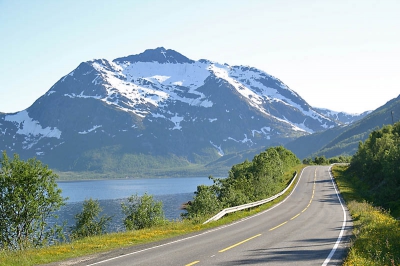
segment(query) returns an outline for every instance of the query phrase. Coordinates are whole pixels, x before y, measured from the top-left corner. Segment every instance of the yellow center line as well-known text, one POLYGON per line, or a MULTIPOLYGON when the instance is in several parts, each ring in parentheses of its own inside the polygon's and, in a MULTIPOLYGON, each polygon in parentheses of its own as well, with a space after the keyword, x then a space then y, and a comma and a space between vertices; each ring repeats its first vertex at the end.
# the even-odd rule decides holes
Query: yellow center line
MULTIPOLYGON (((301 211, 302 212, 298 214, 291 218, 290 220, 294 220, 296 218, 302 213, 306 211, 310 206, 314 197, 316 184, 315 182, 316 180, 316 171, 315 169, 314 179, 314 183, 313 187, 312 196, 306 208, 305 208, 301 211)), ((276 228, 280 227, 288 222, 288 221, 285 222, 275 227, 270 229, 269 231, 275 230, 276 228)))
POLYGON ((293 220, 298 217, 301 213, 300 213, 296 215, 289 220, 293 220))
POLYGON ((285 221, 287 222, 284 222, 279 225, 275 227, 270 229, 269 231, 275 230, 277 228, 287 223, 289 221, 285 221))
MULTIPOLYGON (((291 218, 290 220, 294 220, 296 218, 301 215, 301 213, 305 212, 311 204, 312 201, 314 197, 316 185, 315 180, 316 182, 316 171, 315 169, 314 183, 313 187, 312 196, 309 203, 306 208, 305 208, 299 213, 291 218)), ((253 239, 262 235, 263 234, 258 234, 233 245, 219 251, 219 253, 221 253, 231 249, 240 245, 253 239)), ((268 230, 271 231, 272 231, 282 226, 287 223, 289 222, 287 221, 286 221, 270 229, 268 230)), ((184 265, 187 266, 191 266, 196 264, 200 262, 201 261, 194 261, 194 262, 184 265)))
POLYGON ((257 237, 261 236, 261 234, 257 234, 259 235, 256 235, 240 242, 224 249, 220 250, 219 253, 221 253, 233 248, 242 244, 257 237))
POLYGON ((194 262, 187 264, 184 266, 189 266, 194 265, 200 262, 201 261, 194 261, 194 262))

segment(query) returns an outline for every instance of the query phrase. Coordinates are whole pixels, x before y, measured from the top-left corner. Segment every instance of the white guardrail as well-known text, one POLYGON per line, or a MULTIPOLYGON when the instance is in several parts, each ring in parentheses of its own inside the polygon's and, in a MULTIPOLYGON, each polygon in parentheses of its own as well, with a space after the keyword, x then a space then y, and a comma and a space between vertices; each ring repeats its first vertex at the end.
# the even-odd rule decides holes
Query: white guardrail
POLYGON ((250 203, 245 204, 224 209, 214 216, 209 219, 202 224, 204 224, 208 223, 212 221, 216 221, 221 218, 226 214, 234 212, 241 210, 258 206, 271 201, 277 198, 285 193, 293 183, 297 176, 297 171, 291 182, 284 190, 277 194, 269 198, 250 203))

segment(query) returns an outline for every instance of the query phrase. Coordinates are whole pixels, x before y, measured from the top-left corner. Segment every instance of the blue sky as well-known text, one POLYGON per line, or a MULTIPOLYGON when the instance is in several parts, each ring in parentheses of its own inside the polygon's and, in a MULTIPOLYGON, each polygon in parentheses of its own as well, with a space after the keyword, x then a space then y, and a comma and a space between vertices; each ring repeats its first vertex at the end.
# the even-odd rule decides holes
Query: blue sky
POLYGON ((247 65, 256 67, 280 79, 313 106, 354 113, 375 109, 400 94, 400 1, 394 0, 374 1, 370 0, 336 1, 297 0, 201 1, 150 1, 56 0, 0 0, 0 112, 16 112, 27 108, 56 82, 77 67, 80 62, 101 58, 110 59, 140 53, 147 49, 163 46, 168 49, 173 49, 194 60, 203 58, 231 65, 247 65))

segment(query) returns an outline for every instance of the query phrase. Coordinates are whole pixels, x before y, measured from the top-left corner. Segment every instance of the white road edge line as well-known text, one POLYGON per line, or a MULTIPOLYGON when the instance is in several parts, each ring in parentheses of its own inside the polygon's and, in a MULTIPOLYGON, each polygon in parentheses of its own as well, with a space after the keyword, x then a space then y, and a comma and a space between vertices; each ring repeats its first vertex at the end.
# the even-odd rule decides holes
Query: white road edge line
POLYGON ((336 192, 336 194, 341 205, 341 207, 343 211, 343 222, 341 230, 336 242, 334 246, 322 265, 322 266, 326 266, 330 261, 337 249, 341 241, 344 231, 346 224, 346 213, 336 185, 332 176, 331 171, 332 166, 330 166, 329 169, 329 174, 333 185, 336 192))
POLYGON ((165 246, 183 241, 200 236, 206 234, 231 226, 260 215, 265 213, 277 207, 286 201, 292 194, 295 190, 302 176, 304 169, 308 168, 310 166, 306 166, 308 167, 303 168, 297 181, 295 186, 291 192, 284 200, 270 208, 264 211, 249 217, 245 218, 233 223, 215 228, 199 234, 181 239, 156 246, 144 249, 129 253, 121 255, 104 260, 89 264, 87 266, 97 265, 102 263, 107 262, 124 257, 150 250, 165 246))

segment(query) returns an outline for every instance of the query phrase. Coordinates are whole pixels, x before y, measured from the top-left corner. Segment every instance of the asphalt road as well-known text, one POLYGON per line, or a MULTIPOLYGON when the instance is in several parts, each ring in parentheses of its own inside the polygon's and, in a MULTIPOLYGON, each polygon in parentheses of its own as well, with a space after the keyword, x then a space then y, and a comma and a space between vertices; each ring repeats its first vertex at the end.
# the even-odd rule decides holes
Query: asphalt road
POLYGON ((346 207, 342 205, 329 172, 329 166, 311 166, 304 169, 295 188, 290 196, 284 201, 270 209, 259 214, 239 221, 232 224, 189 236, 132 250, 122 250, 111 257, 97 257, 90 261, 81 262, 85 265, 178 265, 336 265, 341 265, 343 259, 346 254, 352 228, 352 224, 346 207))

